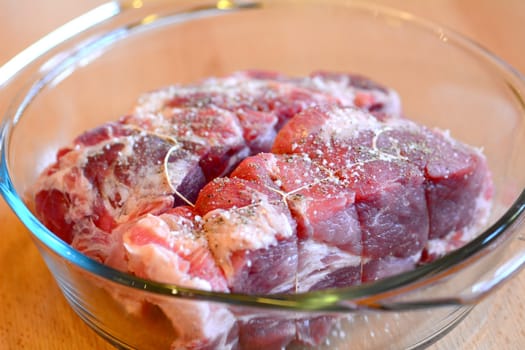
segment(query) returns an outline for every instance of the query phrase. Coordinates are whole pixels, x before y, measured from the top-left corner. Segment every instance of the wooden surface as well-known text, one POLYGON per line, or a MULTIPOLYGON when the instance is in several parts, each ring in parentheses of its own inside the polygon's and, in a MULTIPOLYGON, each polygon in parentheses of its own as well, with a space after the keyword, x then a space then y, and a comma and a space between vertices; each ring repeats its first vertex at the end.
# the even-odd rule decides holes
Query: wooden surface
MULTIPOLYGON (((0 198, 0 277, 0 349, 111 349, 108 345, 83 323, 68 306, 46 268, 27 232, 5 203, 0 198)), ((521 72, 525 72, 525 1, 517 0, 494 1, 488 0, 443 0, 421 1, 382 0, 382 4, 393 5, 443 24, 474 39, 513 65, 521 72)), ((525 272, 520 274, 476 308, 459 326, 433 346, 432 350, 457 349, 525 349, 525 272)), ((3 0, 0 15, 0 65, 19 51, 48 31, 101 2, 100 0, 55 0, 49 1, 3 0)))

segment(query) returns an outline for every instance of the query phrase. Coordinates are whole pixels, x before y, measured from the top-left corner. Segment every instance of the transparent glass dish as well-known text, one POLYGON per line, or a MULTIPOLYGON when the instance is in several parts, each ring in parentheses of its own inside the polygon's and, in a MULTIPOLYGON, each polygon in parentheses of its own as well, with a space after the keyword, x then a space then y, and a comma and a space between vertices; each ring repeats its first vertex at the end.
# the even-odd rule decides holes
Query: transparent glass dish
MULTIPOLYGON (((207 310, 212 314, 229 313, 236 318, 253 317, 284 327, 290 319, 308 324, 313 335, 317 320, 329 320, 330 329, 319 348, 397 349, 421 347, 432 343, 461 320, 473 306, 518 271, 525 262, 525 243, 523 237, 525 166, 525 81, 517 72, 492 54, 460 35, 406 13, 361 2, 337 1, 222 1, 136 1, 108 2, 51 33, 0 68, 0 98, 10 101, 8 110, 0 111, 3 118, 1 133, 0 189, 8 204, 28 229, 67 300, 82 319, 108 341, 122 348, 151 349, 169 348, 185 335, 180 332, 186 316, 181 312, 180 327, 166 318, 159 305, 177 310, 207 310), (263 296, 213 293, 143 280, 100 264, 79 253, 56 237, 35 218, 23 197, 44 167, 54 160, 56 151, 83 131, 126 113, 140 93, 174 83, 192 82, 204 77, 225 75, 233 71, 251 68, 270 69, 298 76, 319 69, 363 74, 397 90, 402 98, 405 115, 425 125, 450 130, 454 137, 484 150, 494 178, 495 191, 493 209, 488 223, 470 243, 438 260, 409 272, 360 286, 300 294, 263 296)), ((272 344, 247 344, 244 348, 272 348, 272 344)), ((225 348, 219 344, 207 344, 208 348, 225 348)), ((309 347, 304 344, 291 344, 290 348, 309 347)))

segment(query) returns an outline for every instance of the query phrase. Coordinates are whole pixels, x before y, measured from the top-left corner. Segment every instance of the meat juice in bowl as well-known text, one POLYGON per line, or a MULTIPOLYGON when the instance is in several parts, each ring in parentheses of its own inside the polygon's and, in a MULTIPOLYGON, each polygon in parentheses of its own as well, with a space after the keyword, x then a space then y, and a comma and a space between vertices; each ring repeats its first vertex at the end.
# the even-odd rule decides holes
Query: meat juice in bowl
MULTIPOLYGON (((495 205, 487 226, 494 229, 483 232, 478 239, 444 258, 395 277, 359 287, 304 293, 271 295, 266 291, 258 296, 232 293, 224 294, 152 282, 117 272, 88 259, 44 231, 42 251, 68 299, 83 318, 99 332, 120 345, 137 348, 156 347, 185 342, 185 347, 211 346, 220 348, 233 341, 254 345, 253 339, 275 340, 289 337, 303 345, 320 346, 355 344, 383 347, 387 344, 410 346, 430 338, 451 326, 467 310, 457 305, 473 302, 490 288, 483 284, 486 265, 496 269, 494 255, 503 254, 502 248, 479 248, 490 243, 500 231, 513 223, 522 207, 498 204, 498 190, 506 181, 497 172, 511 173, 514 169, 498 156, 502 149, 491 147, 506 137, 485 138, 492 130, 479 131, 481 135, 463 134, 455 114, 483 120, 488 127, 498 120, 492 114, 468 108, 457 100, 458 108, 449 108, 440 115, 436 98, 441 81, 456 88, 469 82, 471 76, 476 76, 476 91, 485 85, 510 105, 509 115, 517 118, 523 112, 507 88, 498 91, 500 74, 517 86, 522 82, 503 68, 483 65, 477 61, 481 58, 467 51, 462 58, 463 40, 450 34, 455 41, 437 49, 449 51, 454 58, 473 60, 472 71, 458 75, 456 69, 443 70, 451 76, 429 77, 430 89, 424 91, 425 84, 416 80, 408 84, 406 77, 411 72, 392 70, 402 57, 392 57, 379 63, 368 58, 383 56, 382 50, 342 55, 344 46, 331 47, 323 38, 334 37, 350 22, 366 29, 353 43, 365 43, 365 34, 376 35, 381 28, 390 34, 391 45, 402 46, 407 38, 405 32, 416 29, 411 40, 423 39, 428 51, 429 42, 436 42, 433 32, 422 24, 404 22, 395 12, 383 12, 363 6, 322 5, 311 3, 297 7, 269 2, 260 7, 238 12, 222 12, 200 7, 182 17, 169 5, 153 8, 167 15, 153 22, 141 21, 152 8, 122 13, 134 19, 125 26, 110 21, 92 29, 83 46, 73 46, 63 60, 52 61, 17 109, 16 128, 6 125, 4 132, 20 133, 31 124, 51 122, 40 118, 61 118, 60 130, 46 130, 36 144, 16 143, 16 136, 11 136, 10 152, 30 151, 32 159, 15 157, 10 169, 32 169, 26 184, 22 182, 23 177, 8 176, 19 194, 36 181, 37 173, 52 162, 57 149, 71 143, 74 137, 127 111, 138 94, 175 82, 188 83, 198 81, 208 76, 224 76, 236 70, 257 67, 270 68, 290 76, 301 76, 317 68, 372 74, 387 85, 396 87, 402 97, 405 115, 412 117, 431 115, 420 123, 451 128, 454 136, 471 144, 484 146, 495 183, 495 205), (274 55, 250 57, 247 45, 240 47, 244 40, 260 36, 261 52, 275 52, 275 47, 289 43, 289 38, 276 39, 271 30, 293 36, 297 51, 283 53, 277 61, 274 55), (190 328, 201 334, 218 334, 217 327, 232 330, 204 345, 186 345, 196 340, 180 329, 190 328), (199 310, 206 322, 169 322, 163 310, 171 309, 186 320, 184 310, 199 310), (308 20, 330 16, 330 25, 322 26, 327 33, 306 32, 308 20), (212 38, 217 47, 206 55, 190 44, 202 36, 212 38), (413 311, 367 315, 361 309, 408 309, 413 311), (273 27, 261 34, 259 26, 267 15, 276 20, 273 27), (90 101, 103 100, 103 96, 117 96, 96 112, 90 101), (128 71, 136 71, 140 82, 123 85, 128 71), (302 43, 290 27, 303 30, 310 41, 302 43), (339 327, 327 329, 326 324, 342 318, 339 327), (406 101, 412 89, 418 90, 418 99, 406 101), (384 20, 397 21, 398 33, 384 20), (120 67, 121 62, 136 65, 137 69, 120 67), (298 55, 312 58, 311 63, 296 59, 298 55), (279 330, 281 338, 271 337, 272 330, 279 330), (295 15, 284 18, 283 13, 292 9, 295 15), (107 84, 99 85, 100 74, 104 75, 107 84), (31 114, 38 115, 40 119, 28 121, 31 114), (328 339, 314 339, 321 334, 328 335, 328 339), (317 52, 327 53, 327 57, 316 57, 317 52), (344 62, 333 57, 349 57, 344 62), (162 60, 169 61, 159 71, 162 60), (397 81, 396 73, 406 75, 397 81), (460 263, 461 269, 449 270, 460 263), (408 332, 418 325, 418 332, 408 332), (436 310, 432 305, 445 306, 436 310), (86 86, 96 86, 93 92, 86 86), (239 319, 233 322, 232 314, 239 319)), ((499 130, 504 135, 512 129, 514 138, 506 142, 510 156, 521 131, 511 126, 499 130)), ((337 191, 338 198, 348 199, 343 191, 337 191)), ((513 269, 508 269, 497 278, 503 278, 513 269)), ((189 10, 188 4, 180 3, 181 9, 189 10)), ((420 62, 433 67, 431 59, 420 62)), ((325 176, 331 186, 335 177, 325 176)), ((446 94, 451 104, 455 99, 446 94)))

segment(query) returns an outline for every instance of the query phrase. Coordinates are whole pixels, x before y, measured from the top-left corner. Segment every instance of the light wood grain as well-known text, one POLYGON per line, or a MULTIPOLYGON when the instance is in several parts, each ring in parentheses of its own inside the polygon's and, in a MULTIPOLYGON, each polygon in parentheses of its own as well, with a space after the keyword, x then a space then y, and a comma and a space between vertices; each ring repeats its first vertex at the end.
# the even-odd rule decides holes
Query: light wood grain
MULTIPOLYGON (((0 266, 1 270, 0 291, 0 349, 107 349, 111 348, 79 319, 69 307, 50 275, 25 229, 4 202, 0 199, 0 266)), ((382 0, 382 4, 395 6, 423 16, 452 28, 472 38, 491 50, 525 73, 525 2, 520 0, 507 0, 499 2, 488 0, 444 0, 420 1, 382 0)), ((525 349, 525 273, 521 273, 479 306, 454 330, 430 348, 434 350, 457 349, 525 349)), ((101 2, 84 0, 68 1, 64 0, 42 1, 18 0, 3 0, 0 15, 0 64, 53 28, 101 2)))

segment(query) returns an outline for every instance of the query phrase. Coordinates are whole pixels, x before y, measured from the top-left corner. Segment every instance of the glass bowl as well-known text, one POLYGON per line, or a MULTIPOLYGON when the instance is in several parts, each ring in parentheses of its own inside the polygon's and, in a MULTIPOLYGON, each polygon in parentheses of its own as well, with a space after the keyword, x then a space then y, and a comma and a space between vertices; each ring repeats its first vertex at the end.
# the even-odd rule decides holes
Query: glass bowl
POLYGON ((404 12, 379 7, 362 2, 337 1, 136 1, 107 2, 49 34, 0 68, 0 95, 11 102, 8 109, 2 111, 0 181, 0 190, 12 209, 28 229, 69 304, 87 324, 111 343, 122 348, 150 349, 177 348, 177 344, 190 344, 183 330, 194 327, 196 333, 218 335, 210 344, 191 343, 194 349, 227 349, 229 343, 239 348, 320 348, 341 349, 354 348, 383 349, 416 348, 430 344, 456 325, 477 303, 519 270, 525 261, 523 234, 524 187, 525 141, 525 81, 516 71, 487 51, 462 36, 404 12), (53 161, 57 150, 83 131, 126 113, 140 93, 170 84, 192 82, 208 76, 221 76, 240 69, 270 69, 301 76, 317 69, 360 73, 395 89, 401 97, 405 115, 425 125, 450 130, 455 138, 483 149, 493 175, 495 188, 493 208, 488 222, 470 243, 438 260, 405 273, 360 286, 291 295, 242 295, 201 291, 140 279, 97 263, 66 245, 36 219, 23 197, 44 167, 53 161), (285 342, 290 323, 302 330, 301 341, 285 342), (188 324, 196 311, 209 315, 204 323, 188 324), (170 321, 162 310, 172 310, 179 318, 170 321), (242 327, 235 326, 248 320, 256 320, 242 327))

